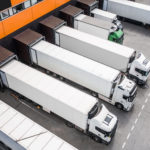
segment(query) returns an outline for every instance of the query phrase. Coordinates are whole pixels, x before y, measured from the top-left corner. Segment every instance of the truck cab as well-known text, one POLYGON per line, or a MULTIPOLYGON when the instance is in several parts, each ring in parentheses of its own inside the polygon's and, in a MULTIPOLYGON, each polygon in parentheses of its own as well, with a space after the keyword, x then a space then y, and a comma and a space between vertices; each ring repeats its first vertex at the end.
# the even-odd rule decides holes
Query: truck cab
POLYGON ((120 79, 119 80, 114 82, 114 86, 116 84, 114 91, 113 97, 112 98, 113 103, 114 101, 114 106, 115 104, 117 108, 122 109, 126 111, 130 111, 134 104, 134 100, 136 96, 137 91, 137 87, 135 82, 130 80, 124 75, 122 74, 120 79))
POLYGON ((122 30, 120 29, 115 25, 111 28, 110 32, 110 36, 109 34, 108 40, 111 41, 121 44, 123 44, 124 36, 124 34, 122 30))
POLYGON ((145 84, 149 76, 150 72, 150 62, 147 58, 146 60, 145 56, 141 53, 140 52, 132 63, 129 71, 130 77, 136 79, 137 83, 143 85, 141 84, 145 84))
POLYGON ((116 131, 118 121, 116 116, 109 112, 106 107, 102 104, 101 105, 98 110, 98 104, 96 108, 96 105, 93 110, 92 109, 90 113, 89 114, 89 121, 88 119, 89 127, 89 131, 88 131, 91 135, 94 140, 98 142, 104 142, 105 144, 109 144, 111 141, 116 131))

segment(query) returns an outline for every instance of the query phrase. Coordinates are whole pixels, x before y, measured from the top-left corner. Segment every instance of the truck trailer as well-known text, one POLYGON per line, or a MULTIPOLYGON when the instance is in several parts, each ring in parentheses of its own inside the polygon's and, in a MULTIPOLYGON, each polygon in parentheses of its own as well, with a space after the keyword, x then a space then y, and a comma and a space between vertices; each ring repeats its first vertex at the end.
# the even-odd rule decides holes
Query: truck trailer
POLYGON ((69 144, 52 133, 36 123, 24 115, 14 109, 7 104, 0 100, 0 149, 3 150, 50 150, 50 149, 54 150, 77 150, 76 148, 69 144))
POLYGON ((121 17, 136 21, 141 22, 144 24, 146 24, 150 25, 150 6, 143 4, 139 3, 126 0, 99 0, 100 6, 103 10, 114 13, 121 17))
POLYGON ((119 22, 117 15, 113 13, 110 13, 110 12, 99 9, 98 8, 98 1, 96 0, 77 0, 77 7, 78 7, 84 10, 85 14, 86 14, 95 18, 106 21, 113 23, 120 29, 123 30, 123 26, 121 22, 120 20, 119 22))
MULTIPOLYGON (((47 33, 52 31, 51 30, 55 31, 55 36, 53 37, 55 40, 55 44, 63 48, 91 59, 98 62, 119 70, 124 73, 127 73, 129 77, 137 81, 138 84, 145 84, 148 78, 150 71, 150 61, 146 59, 144 55, 140 53, 136 55, 136 51, 133 49, 107 40, 101 39, 97 37, 77 30, 66 26, 61 24, 61 27, 58 23, 59 29, 58 27, 56 31, 54 27, 53 29, 47 24, 42 22, 39 22, 41 23, 44 29, 44 26, 48 27, 49 26, 49 30, 47 30, 47 33)), ((51 17, 50 17, 45 20, 48 20, 53 24, 53 22, 51 22, 51 17)), ((47 36, 44 32, 43 35, 47 36)), ((57 24, 57 22, 54 23, 57 24)))
POLYGON ((81 91, 47 75, 28 66, 14 59, 10 59, 14 54, 10 57, 5 53, 9 53, 8 50, 0 49, 0 56, 1 60, 0 62, 1 66, 0 67, 0 71, 1 81, 4 86, 16 92, 37 104, 42 108, 49 113, 52 112, 65 120, 70 123, 75 127, 79 129, 83 132, 88 135, 96 141, 103 141, 108 144, 112 139, 115 133, 117 126, 117 117, 108 111, 106 107, 102 104, 99 104, 97 99, 81 91))
POLYGON ((19 53, 22 53, 22 50, 27 48, 28 46, 28 50, 26 52, 29 57, 30 55, 31 64, 42 67, 43 68, 47 70, 44 72, 50 71, 55 74, 59 75, 60 78, 64 78, 77 84, 88 89, 90 93, 94 96, 96 96, 100 99, 104 100, 116 106, 121 109, 128 111, 131 110, 132 107, 134 103, 134 99, 136 95, 137 88, 135 83, 128 79, 123 75, 122 76, 120 71, 119 71, 104 65, 96 62, 92 60, 69 51, 59 47, 46 41, 42 39, 42 34, 41 37, 36 39, 34 37, 33 40, 30 38, 30 45, 22 46, 25 45, 25 41, 31 37, 36 34, 34 31, 30 30, 31 31, 27 30, 21 33, 21 39, 19 34, 15 37, 16 43, 16 45, 22 45, 21 51, 17 49, 19 53))
POLYGON ((119 28, 114 23, 103 20, 102 20, 88 16, 83 14, 82 10, 74 6, 69 5, 61 10, 60 9, 60 14, 61 18, 67 21, 68 25, 72 25, 70 26, 80 31, 82 31, 93 35, 107 40, 122 44, 123 43, 124 35, 123 31, 119 28))

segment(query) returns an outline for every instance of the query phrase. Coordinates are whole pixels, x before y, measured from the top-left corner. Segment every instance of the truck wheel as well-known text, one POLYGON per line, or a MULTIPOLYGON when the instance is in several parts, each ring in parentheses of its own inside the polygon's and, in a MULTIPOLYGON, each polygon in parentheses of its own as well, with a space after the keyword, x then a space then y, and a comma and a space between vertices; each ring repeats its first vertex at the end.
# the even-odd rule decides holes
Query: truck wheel
POLYGON ((61 76, 59 77, 61 81, 64 81, 64 78, 61 76))
POLYGON ((74 124, 70 123, 71 122, 66 121, 66 126, 68 126, 70 128, 74 128, 75 127, 74 124))
POLYGON ((116 103, 116 107, 119 109, 123 110, 123 105, 119 103, 116 103))
POLYGON ((100 140, 100 138, 96 136, 93 137, 94 141, 99 143, 100 142, 101 144, 102 140, 100 140))
POLYGON ((93 97, 97 97, 98 96, 97 93, 93 92, 91 92, 91 94, 93 97))

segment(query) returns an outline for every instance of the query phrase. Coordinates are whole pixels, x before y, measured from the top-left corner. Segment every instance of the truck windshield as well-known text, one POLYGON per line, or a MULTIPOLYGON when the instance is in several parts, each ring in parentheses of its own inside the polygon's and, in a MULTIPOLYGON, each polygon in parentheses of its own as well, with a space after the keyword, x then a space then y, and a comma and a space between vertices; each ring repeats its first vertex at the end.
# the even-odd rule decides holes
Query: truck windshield
POLYGON ((96 115, 99 111, 100 109, 101 111, 101 107, 98 106, 98 103, 96 103, 93 108, 92 108, 88 114, 88 118, 91 119, 95 116, 96 116, 96 115))
POLYGON ((128 100, 129 102, 133 102, 133 101, 136 96, 137 92, 136 88, 137 90, 137 86, 135 85, 131 91, 130 94, 131 95, 128 100))

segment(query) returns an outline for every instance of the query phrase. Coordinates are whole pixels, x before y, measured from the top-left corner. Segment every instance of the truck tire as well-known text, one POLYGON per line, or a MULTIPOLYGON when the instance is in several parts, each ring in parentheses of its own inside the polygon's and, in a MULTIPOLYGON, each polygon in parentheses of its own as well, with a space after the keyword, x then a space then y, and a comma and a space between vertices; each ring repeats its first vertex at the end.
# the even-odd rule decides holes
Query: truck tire
POLYGON ((102 140, 97 136, 93 136, 94 141, 98 143, 102 143, 102 140))
POLYGON ((66 80, 63 78, 65 77, 60 76, 59 79, 62 81, 66 80))
POLYGON ((68 126, 70 128, 74 128, 75 126, 75 125, 67 121, 66 120, 66 124, 65 122, 66 126, 68 126))
POLYGON ((124 108, 122 104, 118 103, 115 104, 115 105, 118 109, 123 110, 123 108, 124 108))
POLYGON ((91 92, 91 95, 94 97, 98 97, 98 94, 94 92, 91 92))

